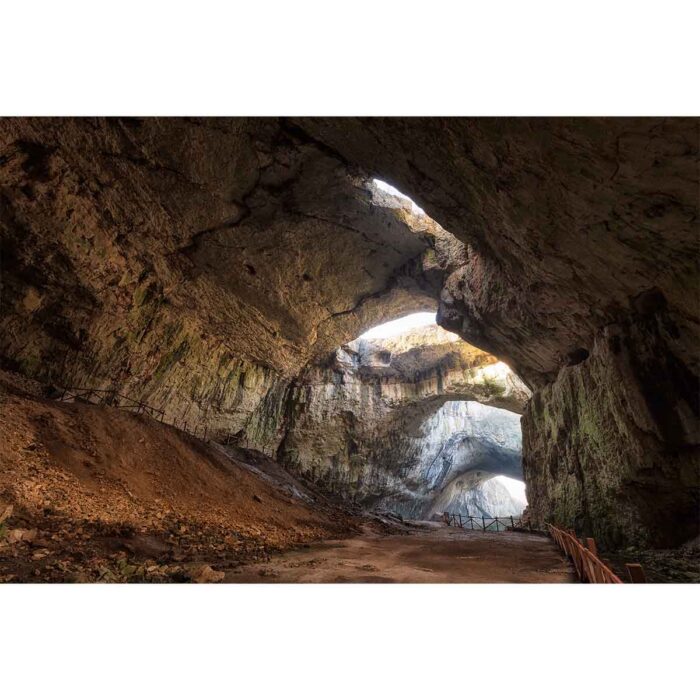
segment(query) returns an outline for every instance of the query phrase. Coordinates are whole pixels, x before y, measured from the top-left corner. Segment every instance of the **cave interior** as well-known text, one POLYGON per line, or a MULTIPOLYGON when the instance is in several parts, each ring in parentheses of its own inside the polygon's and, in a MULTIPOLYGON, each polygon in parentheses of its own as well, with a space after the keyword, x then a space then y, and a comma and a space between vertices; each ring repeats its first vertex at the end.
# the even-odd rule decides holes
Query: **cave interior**
MULTIPOLYGON (((66 387, 104 390, 157 409, 162 421, 262 464, 274 463, 295 480, 337 502, 420 520, 448 511, 477 515, 518 515, 526 505, 499 476, 525 482, 529 522, 538 528, 552 522, 597 539, 601 547, 677 548, 697 540, 700 531, 698 189, 698 120, 677 118, 492 118, 20 118, 0 120, 0 230, 2 234, 2 297, 0 346, 6 400, 18 381, 33 382, 40 401, 54 401, 66 387), (383 333, 371 329, 420 313, 424 322, 383 333)), ((0 483, 1 497, 29 511, 29 497, 14 472, 0 483)))

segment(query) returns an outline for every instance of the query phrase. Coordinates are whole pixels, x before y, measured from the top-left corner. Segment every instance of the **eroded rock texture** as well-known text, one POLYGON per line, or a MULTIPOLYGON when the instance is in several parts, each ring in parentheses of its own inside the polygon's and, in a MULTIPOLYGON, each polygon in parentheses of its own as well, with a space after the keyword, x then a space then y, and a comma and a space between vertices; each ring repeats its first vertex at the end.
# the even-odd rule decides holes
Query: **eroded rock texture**
POLYGON ((700 393, 697 378, 678 357, 678 328, 669 316, 665 300, 657 292, 638 299, 637 308, 626 324, 610 324, 595 338, 590 357, 585 362, 562 369, 556 381, 535 394, 523 420, 524 466, 530 500, 556 521, 572 520, 577 529, 594 532, 607 543, 623 544, 631 538, 636 542, 666 546, 696 537, 698 521, 698 439, 697 404, 700 393))
POLYGON ((388 508, 410 517, 426 517, 443 510, 467 513, 480 497, 484 511, 498 507, 495 488, 490 502, 487 493, 466 495, 498 473, 522 479, 520 415, 530 392, 497 358, 466 344, 456 336, 434 327, 384 340, 359 340, 340 348, 326 365, 312 367, 299 379, 289 398, 286 436, 277 453, 278 460, 297 473, 333 492, 370 506, 388 508))
MULTIPOLYGON (((526 506, 525 502, 513 496, 503 484, 496 478, 480 481, 475 486, 472 478, 458 478, 453 481, 450 487, 443 492, 441 496, 433 502, 431 509, 434 513, 445 513, 468 515, 478 518, 521 516, 526 506)), ((463 521, 465 526, 475 529, 479 528, 479 523, 463 521)), ((481 527, 489 527, 493 523, 486 523, 482 520, 481 527)))
POLYGON ((439 324, 509 364, 535 393, 525 413, 524 460, 533 517, 583 527, 604 541, 675 545, 699 532, 698 381, 700 358, 698 247, 698 119, 381 119, 167 119, 1 120, 0 125, 0 224, 2 232, 2 303, 0 349, 5 364, 35 378, 64 385, 114 386, 165 409, 169 419, 199 423, 270 452, 284 447, 294 380, 367 327, 401 314, 438 308, 439 324), (422 219, 396 199, 372 189, 371 177, 381 177, 412 197, 440 226, 422 219))
POLYGON ((280 120, 126 120, 7 120, 0 127, 0 176, 2 180, 3 300, 1 351, 11 367, 38 378, 63 385, 116 386, 168 411, 168 418, 235 432, 243 430, 269 394, 277 395, 311 358, 327 353, 375 323, 410 311, 435 309, 447 253, 457 242, 435 225, 416 218, 405 204, 376 189, 340 158, 280 120))
POLYGON ((602 325, 628 315, 638 294, 655 287, 661 289, 686 332, 681 342, 697 371, 699 277, 697 251, 698 120, 688 119, 311 119, 299 121, 304 129, 377 175, 386 177, 454 235, 469 245, 463 266, 453 271, 443 290, 440 310, 441 324, 464 335, 467 340, 509 362, 533 387, 555 380, 560 367, 581 357, 602 325))

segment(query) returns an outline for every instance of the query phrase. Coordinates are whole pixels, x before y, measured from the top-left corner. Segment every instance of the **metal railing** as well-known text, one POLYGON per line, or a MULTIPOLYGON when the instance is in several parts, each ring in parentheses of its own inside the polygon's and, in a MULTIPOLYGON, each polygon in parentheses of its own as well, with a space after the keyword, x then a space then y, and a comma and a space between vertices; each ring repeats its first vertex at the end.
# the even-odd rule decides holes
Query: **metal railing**
MULTIPOLYGON (((585 544, 580 541, 573 530, 565 530, 547 523, 548 533, 557 544, 572 561, 579 580, 591 583, 624 583, 599 557, 594 538, 586 538, 585 544)), ((447 525, 473 530, 501 532, 500 531, 524 529, 532 531, 530 521, 517 516, 495 517, 462 515, 445 512, 443 518, 447 525)), ((632 583, 644 583, 647 579, 640 564, 628 563, 625 566, 632 583)))
MULTIPOLYGON (((57 401, 79 401, 99 405, 104 405, 126 410, 139 414, 146 414, 160 422, 174 427, 192 436, 206 441, 211 436, 207 423, 190 423, 186 420, 169 422, 165 420, 165 411, 149 405, 142 401, 121 393, 113 389, 81 388, 61 388, 57 401)), ((230 437, 226 444, 231 441, 230 437)))
POLYGON ((456 514, 445 512, 443 518, 447 525, 451 526, 460 527, 464 529, 501 532, 507 529, 524 528, 528 528, 529 524, 524 521, 520 516, 505 516, 495 517, 463 515, 458 513, 456 514))

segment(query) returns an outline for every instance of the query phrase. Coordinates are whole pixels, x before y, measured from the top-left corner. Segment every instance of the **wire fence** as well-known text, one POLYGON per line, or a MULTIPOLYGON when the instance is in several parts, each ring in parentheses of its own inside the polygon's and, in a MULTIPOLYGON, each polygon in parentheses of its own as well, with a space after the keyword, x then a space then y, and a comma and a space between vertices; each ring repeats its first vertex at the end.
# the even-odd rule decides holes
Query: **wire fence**
POLYGON ((137 414, 144 414, 164 424, 170 425, 194 437, 206 440, 211 436, 208 425, 202 422, 196 423, 185 420, 179 421, 175 420, 171 422, 165 420, 165 411, 150 405, 138 399, 121 393, 113 389, 84 388, 62 388, 57 400, 67 402, 81 402, 109 406, 130 411, 137 414))
MULTIPOLYGON (((572 562, 579 580, 588 583, 623 583, 622 579, 606 564, 600 559, 594 538, 586 538, 584 542, 578 538, 573 530, 565 530, 547 523, 547 533, 555 542, 572 562)), ((445 512, 443 518, 447 525, 472 530, 499 532, 526 530, 530 532, 534 531, 528 518, 517 516, 494 517, 465 515, 445 512)), ((631 583, 646 583, 646 576, 641 565, 627 562, 626 567, 631 583)))
POLYGON ((223 445, 238 444, 239 435, 232 433, 216 433, 210 429, 206 418, 198 422, 185 419, 177 420, 166 420, 165 411, 150 405, 143 401, 111 389, 73 387, 71 388, 60 388, 57 400, 67 402, 81 402, 109 406, 130 411, 139 414, 145 414, 164 424, 174 427, 192 436, 205 441, 213 439, 223 445))

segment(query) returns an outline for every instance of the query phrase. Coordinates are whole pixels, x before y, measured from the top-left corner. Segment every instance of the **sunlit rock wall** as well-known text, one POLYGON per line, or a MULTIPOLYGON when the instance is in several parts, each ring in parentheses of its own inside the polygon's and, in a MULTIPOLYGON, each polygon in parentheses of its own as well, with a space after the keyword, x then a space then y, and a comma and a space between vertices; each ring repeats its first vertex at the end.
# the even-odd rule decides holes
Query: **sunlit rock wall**
POLYGON ((497 474, 522 480, 520 416, 511 412, 471 402, 451 402, 446 403, 420 425, 414 434, 402 433, 402 423, 399 417, 393 429, 401 436, 397 441, 408 449, 378 449, 375 463, 391 473, 392 464, 399 478, 385 479, 384 488, 389 494, 378 499, 379 506, 398 512, 407 517, 423 518, 446 511, 468 515, 515 515, 522 512, 524 504, 514 500, 504 486, 490 479, 497 474))
POLYGON ((520 416, 499 406, 521 412, 529 393, 505 365, 441 329, 431 327, 394 338, 372 341, 359 340, 339 349, 328 365, 310 368, 289 394, 286 433, 278 452, 279 461, 298 474, 335 493, 369 506, 387 508, 411 517, 426 517, 435 511, 434 504, 447 488, 451 496, 444 502, 462 510, 468 506, 460 495, 498 473, 522 479, 520 459, 520 416), (455 482, 456 477, 468 472, 472 481, 463 488, 455 482))
POLYGON ((432 508, 433 512, 468 515, 478 517, 504 517, 521 515, 527 504, 523 501, 511 495, 508 489, 496 479, 492 479, 479 483, 475 486, 466 474, 464 478, 455 479, 441 494, 438 500, 433 503, 432 508))

